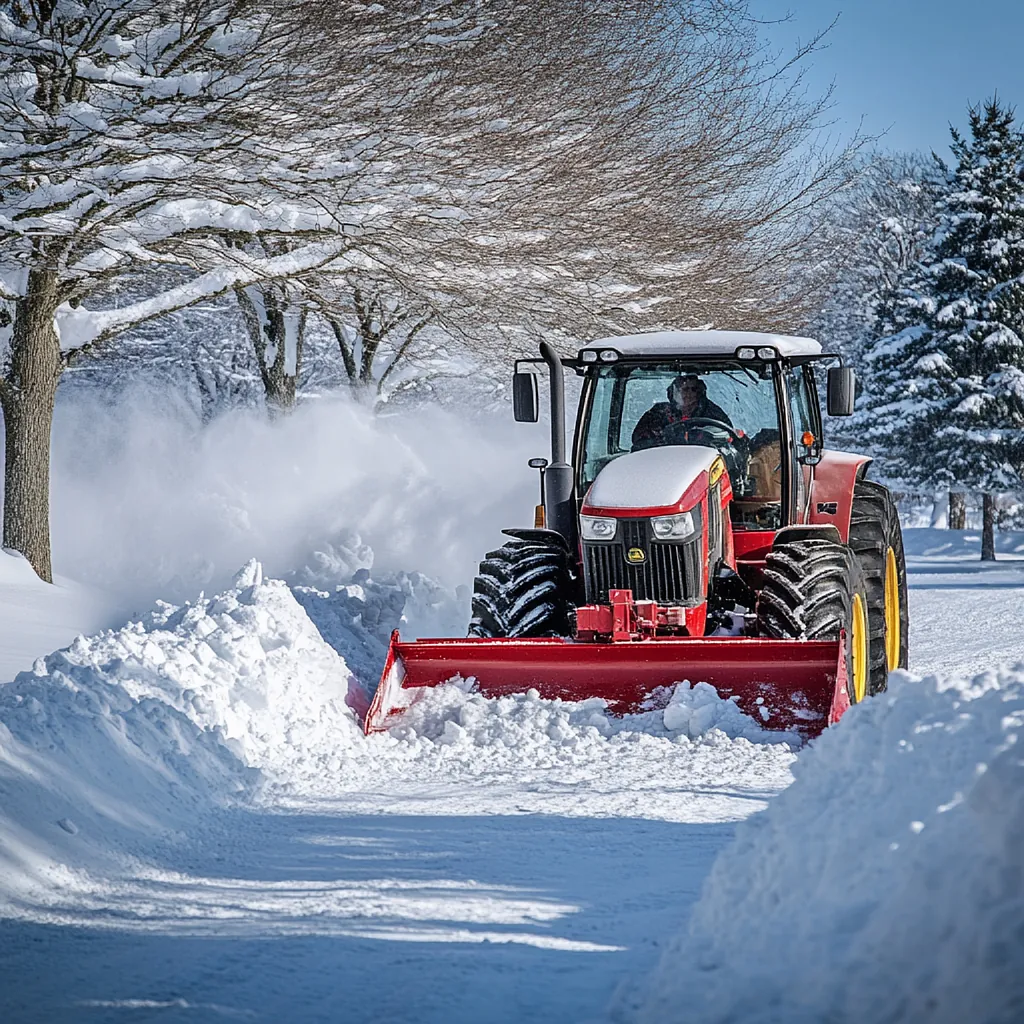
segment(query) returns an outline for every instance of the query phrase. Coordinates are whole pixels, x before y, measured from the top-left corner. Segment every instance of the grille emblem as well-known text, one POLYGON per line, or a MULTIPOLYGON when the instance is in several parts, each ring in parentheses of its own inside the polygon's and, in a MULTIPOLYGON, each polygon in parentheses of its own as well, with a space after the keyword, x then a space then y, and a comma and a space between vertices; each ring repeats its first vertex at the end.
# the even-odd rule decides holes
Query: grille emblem
POLYGON ((646 560, 646 554, 643 549, 636 547, 630 547, 626 553, 626 560, 631 564, 643 564, 646 560))

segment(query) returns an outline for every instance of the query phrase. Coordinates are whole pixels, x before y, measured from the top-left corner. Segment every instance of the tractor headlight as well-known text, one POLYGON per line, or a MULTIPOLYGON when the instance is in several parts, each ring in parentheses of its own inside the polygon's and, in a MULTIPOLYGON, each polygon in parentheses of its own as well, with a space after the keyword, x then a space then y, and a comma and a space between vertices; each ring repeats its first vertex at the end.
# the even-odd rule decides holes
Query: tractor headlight
POLYGON ((651 524, 655 537, 659 540, 683 540, 691 536, 695 531, 693 517, 691 511, 675 515, 651 518, 651 524))
POLYGON ((581 535, 584 540, 595 541, 612 541, 616 535, 617 521, 611 518, 596 517, 581 515, 580 520, 581 535))

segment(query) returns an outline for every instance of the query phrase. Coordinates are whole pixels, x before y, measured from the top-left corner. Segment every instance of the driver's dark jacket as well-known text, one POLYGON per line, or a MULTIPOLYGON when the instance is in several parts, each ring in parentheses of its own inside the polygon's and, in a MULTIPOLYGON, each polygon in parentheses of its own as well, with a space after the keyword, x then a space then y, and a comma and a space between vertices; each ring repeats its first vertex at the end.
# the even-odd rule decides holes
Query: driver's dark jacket
POLYGON ((669 401, 657 403, 641 417, 632 434, 632 448, 637 449, 652 447, 668 443, 673 439, 669 435, 669 428, 695 418, 701 418, 719 420, 732 427, 731 421, 723 409, 705 397, 698 404, 690 416, 685 416, 669 401))

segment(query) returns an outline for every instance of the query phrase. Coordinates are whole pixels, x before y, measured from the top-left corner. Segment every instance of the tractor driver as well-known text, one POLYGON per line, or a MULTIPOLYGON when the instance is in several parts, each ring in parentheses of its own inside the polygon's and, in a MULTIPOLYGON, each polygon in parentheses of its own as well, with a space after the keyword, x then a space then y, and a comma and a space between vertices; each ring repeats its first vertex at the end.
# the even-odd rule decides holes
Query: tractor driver
POLYGON ((723 409, 707 398, 707 389, 705 381, 695 374, 675 376, 667 390, 668 401, 657 403, 641 417, 634 430, 631 437, 633 451, 659 446, 686 443, 701 443, 698 437, 689 442, 686 434, 700 431, 710 424, 697 422, 690 433, 687 429, 688 421, 695 419, 716 420, 732 428, 731 421, 723 409))

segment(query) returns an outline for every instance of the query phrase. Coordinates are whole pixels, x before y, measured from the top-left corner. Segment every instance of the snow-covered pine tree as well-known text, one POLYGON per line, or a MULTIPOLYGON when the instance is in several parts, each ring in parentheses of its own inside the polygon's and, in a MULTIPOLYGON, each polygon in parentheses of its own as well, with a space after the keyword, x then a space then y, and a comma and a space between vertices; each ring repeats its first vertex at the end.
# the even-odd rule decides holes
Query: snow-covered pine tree
POLYGON ((935 160, 916 153, 875 153, 869 154, 859 165, 856 179, 836 196, 824 229, 832 256, 824 270, 830 280, 825 303, 813 322, 814 335, 827 341, 830 348, 838 349, 863 377, 863 351, 881 336, 893 333, 894 305, 908 273, 926 253, 937 228, 937 200, 945 184, 945 171, 935 160))
POLYGON ((872 373, 864 417, 870 440, 884 447, 888 471, 916 483, 961 484, 978 491, 1019 490, 1024 484, 1024 269, 1024 137, 1015 125, 1014 112, 993 100, 969 111, 970 139, 953 130, 952 150, 957 161, 949 193, 939 201, 940 222, 933 254, 918 263, 905 280, 889 315, 892 332, 873 346, 868 358, 872 373))
POLYGON ((930 374, 935 362, 934 339, 925 327, 935 309, 933 268, 935 257, 935 246, 929 246, 918 260, 905 269, 891 290, 878 305, 875 322, 866 338, 860 357, 861 391, 857 412, 846 425, 846 432, 873 454, 884 477, 915 485, 933 483, 940 486, 949 482, 930 460, 934 427, 930 418, 942 399, 930 374))
POLYGON ((868 357, 880 339, 904 328, 903 294, 911 290, 918 265, 931 252, 938 223, 938 199, 947 187, 948 172, 935 158, 913 153, 872 153, 861 163, 856 181, 836 196, 825 229, 832 253, 822 268, 829 279, 826 302, 812 322, 811 334, 825 342, 830 350, 838 351, 857 372, 862 395, 857 416, 829 421, 828 433, 837 447, 869 451, 892 474, 892 463, 887 459, 890 439, 887 423, 879 430, 864 406, 874 400, 873 366, 868 357))

